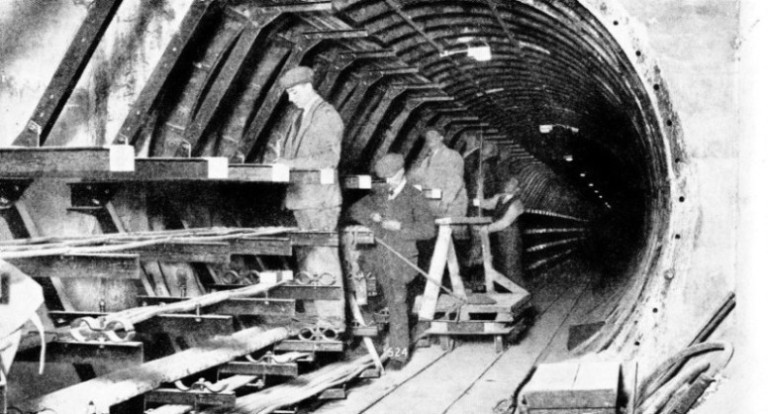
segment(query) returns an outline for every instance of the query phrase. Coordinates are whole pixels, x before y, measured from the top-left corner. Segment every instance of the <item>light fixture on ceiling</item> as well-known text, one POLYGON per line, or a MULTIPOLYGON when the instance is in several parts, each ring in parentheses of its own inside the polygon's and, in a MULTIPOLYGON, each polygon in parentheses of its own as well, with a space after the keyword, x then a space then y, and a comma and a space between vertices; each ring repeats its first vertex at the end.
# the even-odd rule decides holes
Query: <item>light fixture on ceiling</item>
POLYGON ((502 87, 498 87, 500 88, 493 88, 485 90, 485 93, 488 94, 498 93, 503 91, 506 90, 502 87))
POLYGON ((457 42, 466 45, 466 49, 442 50, 439 55, 441 57, 446 57, 458 54, 465 53, 467 57, 474 59, 475 61, 482 62, 490 61, 492 58, 492 53, 490 45, 484 40, 469 36, 465 36, 457 39, 457 42))
POLYGON ((594 187, 594 183, 588 183, 588 186, 591 187, 589 188, 594 187))
POLYGON ((543 134, 547 134, 551 132, 556 127, 560 127, 569 130, 570 132, 575 134, 579 132, 579 128, 567 125, 561 124, 543 124, 539 126, 539 131, 543 134))
POLYGON ((580 172, 580 177, 584 178, 585 176, 586 178, 586 173, 582 172, 581 174, 580 172))
POLYGON ((567 154, 562 158, 567 162, 572 162, 573 160, 573 155, 569 154, 567 154))

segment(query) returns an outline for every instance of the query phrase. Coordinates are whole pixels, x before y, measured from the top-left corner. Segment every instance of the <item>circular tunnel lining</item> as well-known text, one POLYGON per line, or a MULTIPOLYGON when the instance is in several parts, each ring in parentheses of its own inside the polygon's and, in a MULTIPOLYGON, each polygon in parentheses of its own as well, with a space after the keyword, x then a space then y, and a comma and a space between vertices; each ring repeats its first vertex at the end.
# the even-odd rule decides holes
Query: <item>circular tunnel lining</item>
POLYGON ((671 255, 688 223, 686 216, 685 159, 679 125, 661 74, 625 12, 613 1, 550 2, 535 0, 502 3, 491 1, 443 1, 438 7, 434 2, 413 0, 398 2, 365 1, 351 2, 344 15, 397 52, 405 63, 418 66, 426 77, 445 86, 443 90, 537 159, 521 157, 518 172, 529 171, 524 186, 530 207, 590 218, 591 236, 582 251, 603 276, 603 283, 622 285, 623 293, 602 306, 611 308, 604 328, 581 348, 585 349, 621 348, 632 341, 632 324, 624 323, 643 310, 643 303, 652 297, 676 264, 671 255), (494 57, 489 63, 441 56, 441 50, 454 50, 467 36, 491 47, 494 57), (542 168, 532 167, 540 160, 546 165, 542 168), (554 173, 556 177, 540 172, 544 169, 554 173))
MULTIPOLYGON (((401 152, 412 162, 420 148, 419 129, 432 125, 444 127, 454 148, 460 146, 462 134, 478 128, 510 152, 523 179, 527 208, 589 219, 591 231, 582 255, 604 274, 603 280, 625 292, 604 302, 609 316, 604 328, 584 345, 584 350, 634 344, 632 324, 623 323, 643 311, 643 304, 663 288, 665 279, 681 264, 680 251, 688 241, 673 236, 689 233, 692 206, 686 185, 686 161, 679 125, 665 85, 649 51, 616 1, 587 0, 564 2, 533 0, 501 2, 494 0, 351 0, 334 2, 334 11, 304 14, 285 13, 263 26, 258 49, 252 53, 239 90, 217 117, 218 141, 200 148, 195 155, 218 155, 258 162, 266 152, 271 138, 285 132, 289 104, 273 84, 283 69, 296 64, 312 65, 317 71, 316 87, 339 111, 346 124, 341 172, 367 173, 373 159, 389 151, 401 152), (489 46, 493 56, 490 61, 476 61, 459 52, 468 47, 468 43, 489 46), (366 36, 314 38, 302 33, 364 29, 366 36)), ((218 31, 222 50, 227 50, 223 29, 218 31)), ((243 1, 257 15, 259 6, 243 1)))

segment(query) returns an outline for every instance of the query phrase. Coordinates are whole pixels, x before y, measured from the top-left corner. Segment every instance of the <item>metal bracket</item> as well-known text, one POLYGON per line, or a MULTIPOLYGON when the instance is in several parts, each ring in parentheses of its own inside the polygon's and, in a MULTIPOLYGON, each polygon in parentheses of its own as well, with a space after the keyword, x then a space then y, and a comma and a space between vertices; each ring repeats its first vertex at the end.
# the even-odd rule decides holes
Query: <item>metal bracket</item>
POLYGON ((358 321, 354 320, 351 323, 353 336, 360 337, 369 337, 373 338, 378 337, 379 331, 379 327, 375 324, 367 326, 361 325, 358 321))
POLYGON ((96 211, 101 211, 112 199, 119 189, 120 184, 116 183, 69 183, 71 194, 71 207, 67 210, 88 213, 96 211))
POLYGON ((32 179, 0 179, 0 210, 4 210, 13 207, 14 203, 20 199, 24 192, 32 182, 32 179))
POLYGON ((345 384, 340 385, 342 386, 327 389, 321 393, 318 397, 319 400, 333 400, 346 399, 347 393, 346 389, 345 384))
POLYGON ((174 382, 176 389, 158 389, 150 392, 145 395, 145 403, 154 403, 193 406, 193 412, 199 412, 198 408, 202 406, 213 407, 224 407, 229 408, 234 407, 236 400, 236 394, 232 391, 226 391, 225 385, 218 388, 201 378, 188 387, 179 381, 174 382))

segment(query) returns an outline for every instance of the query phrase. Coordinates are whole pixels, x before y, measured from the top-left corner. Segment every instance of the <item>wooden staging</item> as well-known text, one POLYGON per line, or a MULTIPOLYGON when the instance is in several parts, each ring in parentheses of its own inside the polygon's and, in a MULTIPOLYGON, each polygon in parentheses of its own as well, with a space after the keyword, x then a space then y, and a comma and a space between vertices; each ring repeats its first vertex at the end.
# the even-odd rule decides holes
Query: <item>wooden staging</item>
POLYGON ((535 321, 521 342, 510 346, 504 353, 497 353, 493 345, 487 342, 464 342, 448 353, 436 347, 416 349, 412 359, 402 371, 389 372, 381 378, 368 382, 363 382, 349 388, 347 399, 328 403, 317 409, 314 413, 366 413, 370 414, 407 412, 453 414, 482 412, 490 414, 500 401, 509 398, 534 365, 541 362, 561 360, 568 357, 565 347, 569 324, 579 323, 579 317, 584 316, 578 309, 589 308, 589 291, 586 287, 590 276, 571 267, 559 266, 541 277, 532 290, 532 302, 538 313, 535 321))

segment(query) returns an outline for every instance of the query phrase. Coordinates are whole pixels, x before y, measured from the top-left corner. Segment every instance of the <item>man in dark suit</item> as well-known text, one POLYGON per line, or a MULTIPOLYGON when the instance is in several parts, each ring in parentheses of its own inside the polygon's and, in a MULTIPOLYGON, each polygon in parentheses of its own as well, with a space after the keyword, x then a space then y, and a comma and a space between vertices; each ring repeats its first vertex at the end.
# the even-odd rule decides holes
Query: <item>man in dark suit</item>
MULTIPOLYGON (((387 154, 376 162, 374 169, 377 176, 386 180, 386 186, 380 186, 371 194, 364 197, 349 209, 349 216, 352 220, 370 228, 376 237, 413 263, 418 263, 418 252, 415 241, 431 239, 435 234, 434 218, 429 209, 426 200, 419 191, 406 181, 403 157, 399 154, 387 154)), ((410 344, 408 314, 409 307, 408 292, 408 284, 414 280, 417 272, 379 242, 375 247, 365 255, 369 270, 375 273, 390 312, 389 329, 389 346, 384 352, 393 360, 391 366, 396 370, 407 362, 410 344)))

